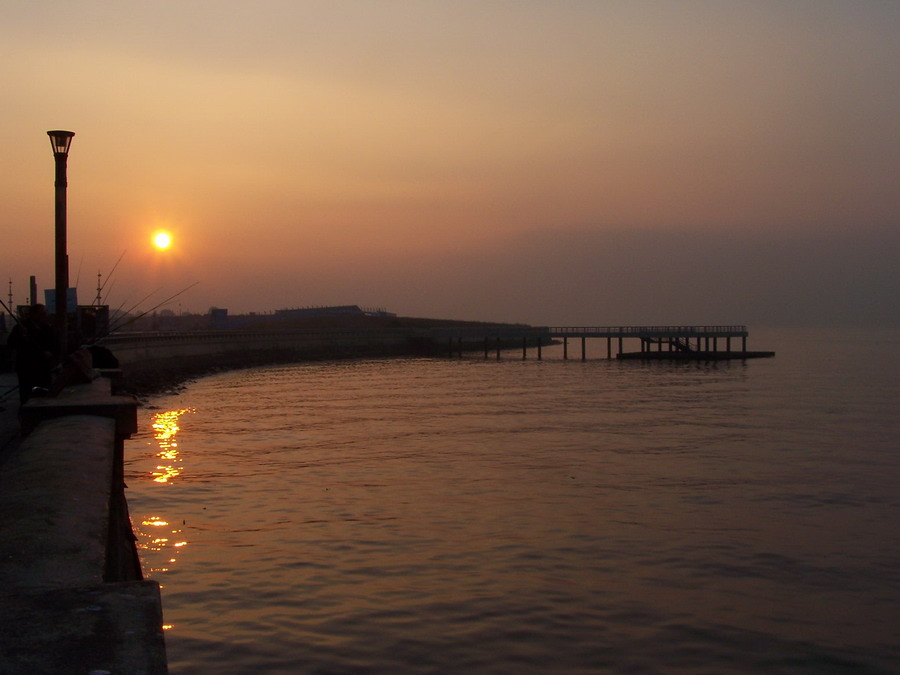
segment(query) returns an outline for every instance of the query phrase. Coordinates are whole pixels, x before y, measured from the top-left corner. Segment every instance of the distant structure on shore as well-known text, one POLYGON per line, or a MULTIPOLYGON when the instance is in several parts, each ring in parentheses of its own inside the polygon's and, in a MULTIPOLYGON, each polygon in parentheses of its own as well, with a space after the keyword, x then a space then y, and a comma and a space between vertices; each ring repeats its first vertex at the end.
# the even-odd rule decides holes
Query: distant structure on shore
POLYGON ((321 306, 290 309, 285 309, 275 310, 274 316, 278 318, 300 318, 334 316, 365 316, 396 317, 395 313, 388 312, 383 308, 361 308, 357 305, 344 305, 340 306, 321 306))
POLYGON ((395 318, 397 315, 382 308, 365 308, 358 305, 341 305, 337 306, 313 306, 294 308, 279 309, 269 313, 255 313, 231 315, 226 308, 211 307, 207 314, 177 314, 170 310, 163 310, 128 323, 127 331, 175 331, 220 330, 245 329, 279 327, 293 327, 297 324, 310 321, 352 319, 366 317, 395 318))

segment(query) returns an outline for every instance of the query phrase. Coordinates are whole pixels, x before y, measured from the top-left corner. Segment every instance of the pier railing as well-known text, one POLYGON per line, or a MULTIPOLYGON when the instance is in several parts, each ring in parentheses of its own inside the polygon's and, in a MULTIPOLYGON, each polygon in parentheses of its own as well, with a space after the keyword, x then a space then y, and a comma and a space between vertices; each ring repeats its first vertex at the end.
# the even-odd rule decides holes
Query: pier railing
POLYGON ((748 333, 746 325, 661 325, 659 326, 617 326, 595 327, 551 327, 547 329, 551 336, 566 337, 660 337, 745 337, 748 333))
POLYGON ((568 359, 569 339, 579 339, 581 343, 581 359, 586 360, 586 343, 588 339, 606 339, 606 358, 613 359, 613 342, 616 343, 616 358, 720 359, 745 358, 774 355, 769 352, 752 353, 747 351, 748 332, 746 325, 709 325, 595 326, 565 327, 495 326, 451 326, 434 329, 431 337, 436 340, 443 339, 450 355, 461 355, 464 350, 483 349, 486 359, 491 348, 500 359, 501 349, 511 347, 513 342, 520 341, 523 357, 527 357, 528 346, 533 345, 540 361, 543 346, 556 342, 562 342, 564 359, 568 359), (640 342, 639 352, 626 352, 624 342, 640 342), (732 350, 732 339, 740 339, 739 350, 732 350), (721 340, 725 350, 718 349, 721 340))
POLYGON ((581 337, 606 338, 620 338, 631 337, 635 338, 738 337, 746 337, 748 333, 746 325, 664 325, 642 326, 592 326, 573 327, 545 326, 541 327, 525 326, 450 326, 431 329, 431 334, 435 336, 475 339, 482 337, 539 337, 558 338, 581 337))

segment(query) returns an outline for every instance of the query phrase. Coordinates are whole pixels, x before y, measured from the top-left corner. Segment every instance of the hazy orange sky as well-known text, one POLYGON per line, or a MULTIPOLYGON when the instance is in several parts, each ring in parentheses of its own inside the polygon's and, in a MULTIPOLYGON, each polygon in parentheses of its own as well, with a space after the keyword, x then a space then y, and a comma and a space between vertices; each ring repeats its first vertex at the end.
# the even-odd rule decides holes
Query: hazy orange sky
POLYGON ((762 2, 692 1, 363 1, 45 2, 6 2, 0 27, 3 150, 0 164, 1 296, 12 278, 14 302, 24 302, 31 273, 41 289, 53 287, 53 161, 47 129, 75 131, 69 162, 69 274, 83 304, 92 300, 99 270, 106 277, 125 252, 104 293, 109 305, 146 308, 197 281, 170 309, 203 312, 215 304, 234 313, 323 304, 380 306, 403 315, 552 324, 900 322, 900 2, 804 0, 762 2), (171 231, 175 245, 165 253, 153 252, 150 235, 160 227, 171 231))

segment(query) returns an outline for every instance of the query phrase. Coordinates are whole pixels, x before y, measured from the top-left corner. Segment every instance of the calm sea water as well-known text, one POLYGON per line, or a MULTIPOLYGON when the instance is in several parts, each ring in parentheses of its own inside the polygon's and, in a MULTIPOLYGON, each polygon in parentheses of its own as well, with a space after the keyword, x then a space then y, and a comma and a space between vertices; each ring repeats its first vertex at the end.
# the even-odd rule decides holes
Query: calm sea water
POLYGON ((142 431, 126 445, 128 499, 147 574, 161 583, 171 672, 277 673, 900 673, 900 333, 755 332, 750 347, 777 350, 776 359, 711 364, 606 362, 604 342, 589 343, 588 361, 562 360, 562 347, 545 349, 543 362, 511 351, 501 359, 393 359, 302 364, 225 373, 192 383, 179 395, 158 397, 142 413, 142 431))

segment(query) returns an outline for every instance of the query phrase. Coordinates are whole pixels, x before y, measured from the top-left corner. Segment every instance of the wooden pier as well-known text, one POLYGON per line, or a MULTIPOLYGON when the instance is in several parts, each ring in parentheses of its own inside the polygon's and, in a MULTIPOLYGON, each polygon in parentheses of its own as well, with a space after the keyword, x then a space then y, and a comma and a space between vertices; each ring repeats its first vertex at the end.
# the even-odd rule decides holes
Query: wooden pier
POLYGON ((558 327, 538 327, 521 324, 477 324, 455 325, 443 322, 439 325, 414 325, 393 327, 267 330, 225 330, 113 334, 101 343, 111 349, 127 371, 133 373, 150 363, 152 374, 172 370, 176 372, 201 372, 207 367, 256 363, 288 362, 313 358, 337 358, 368 355, 439 354, 445 350, 451 356, 461 356, 463 352, 483 351, 485 359, 494 354, 499 359, 503 351, 520 348, 523 360, 527 358, 529 350, 536 350, 537 359, 542 359, 544 347, 562 343, 564 359, 569 359, 571 346, 580 344, 580 360, 587 360, 587 340, 605 340, 606 359, 705 360, 743 359, 775 356, 773 352, 747 351, 748 330, 744 325, 558 327))
POLYGON ((502 350, 511 348, 521 342, 522 358, 526 359, 529 346, 536 349, 537 358, 542 360, 542 347, 562 342, 564 359, 569 359, 569 340, 580 341, 580 359, 587 360, 587 339, 606 339, 606 358, 631 359, 660 360, 722 360, 773 357, 774 351, 747 351, 748 330, 744 325, 710 325, 705 326, 637 326, 595 327, 534 327, 528 326, 444 327, 434 330, 435 336, 447 340, 449 356, 461 356, 463 351, 472 351, 481 347, 487 359, 492 351, 499 360, 502 350), (636 351, 625 351, 626 341, 632 344, 639 340, 640 349, 636 351))

